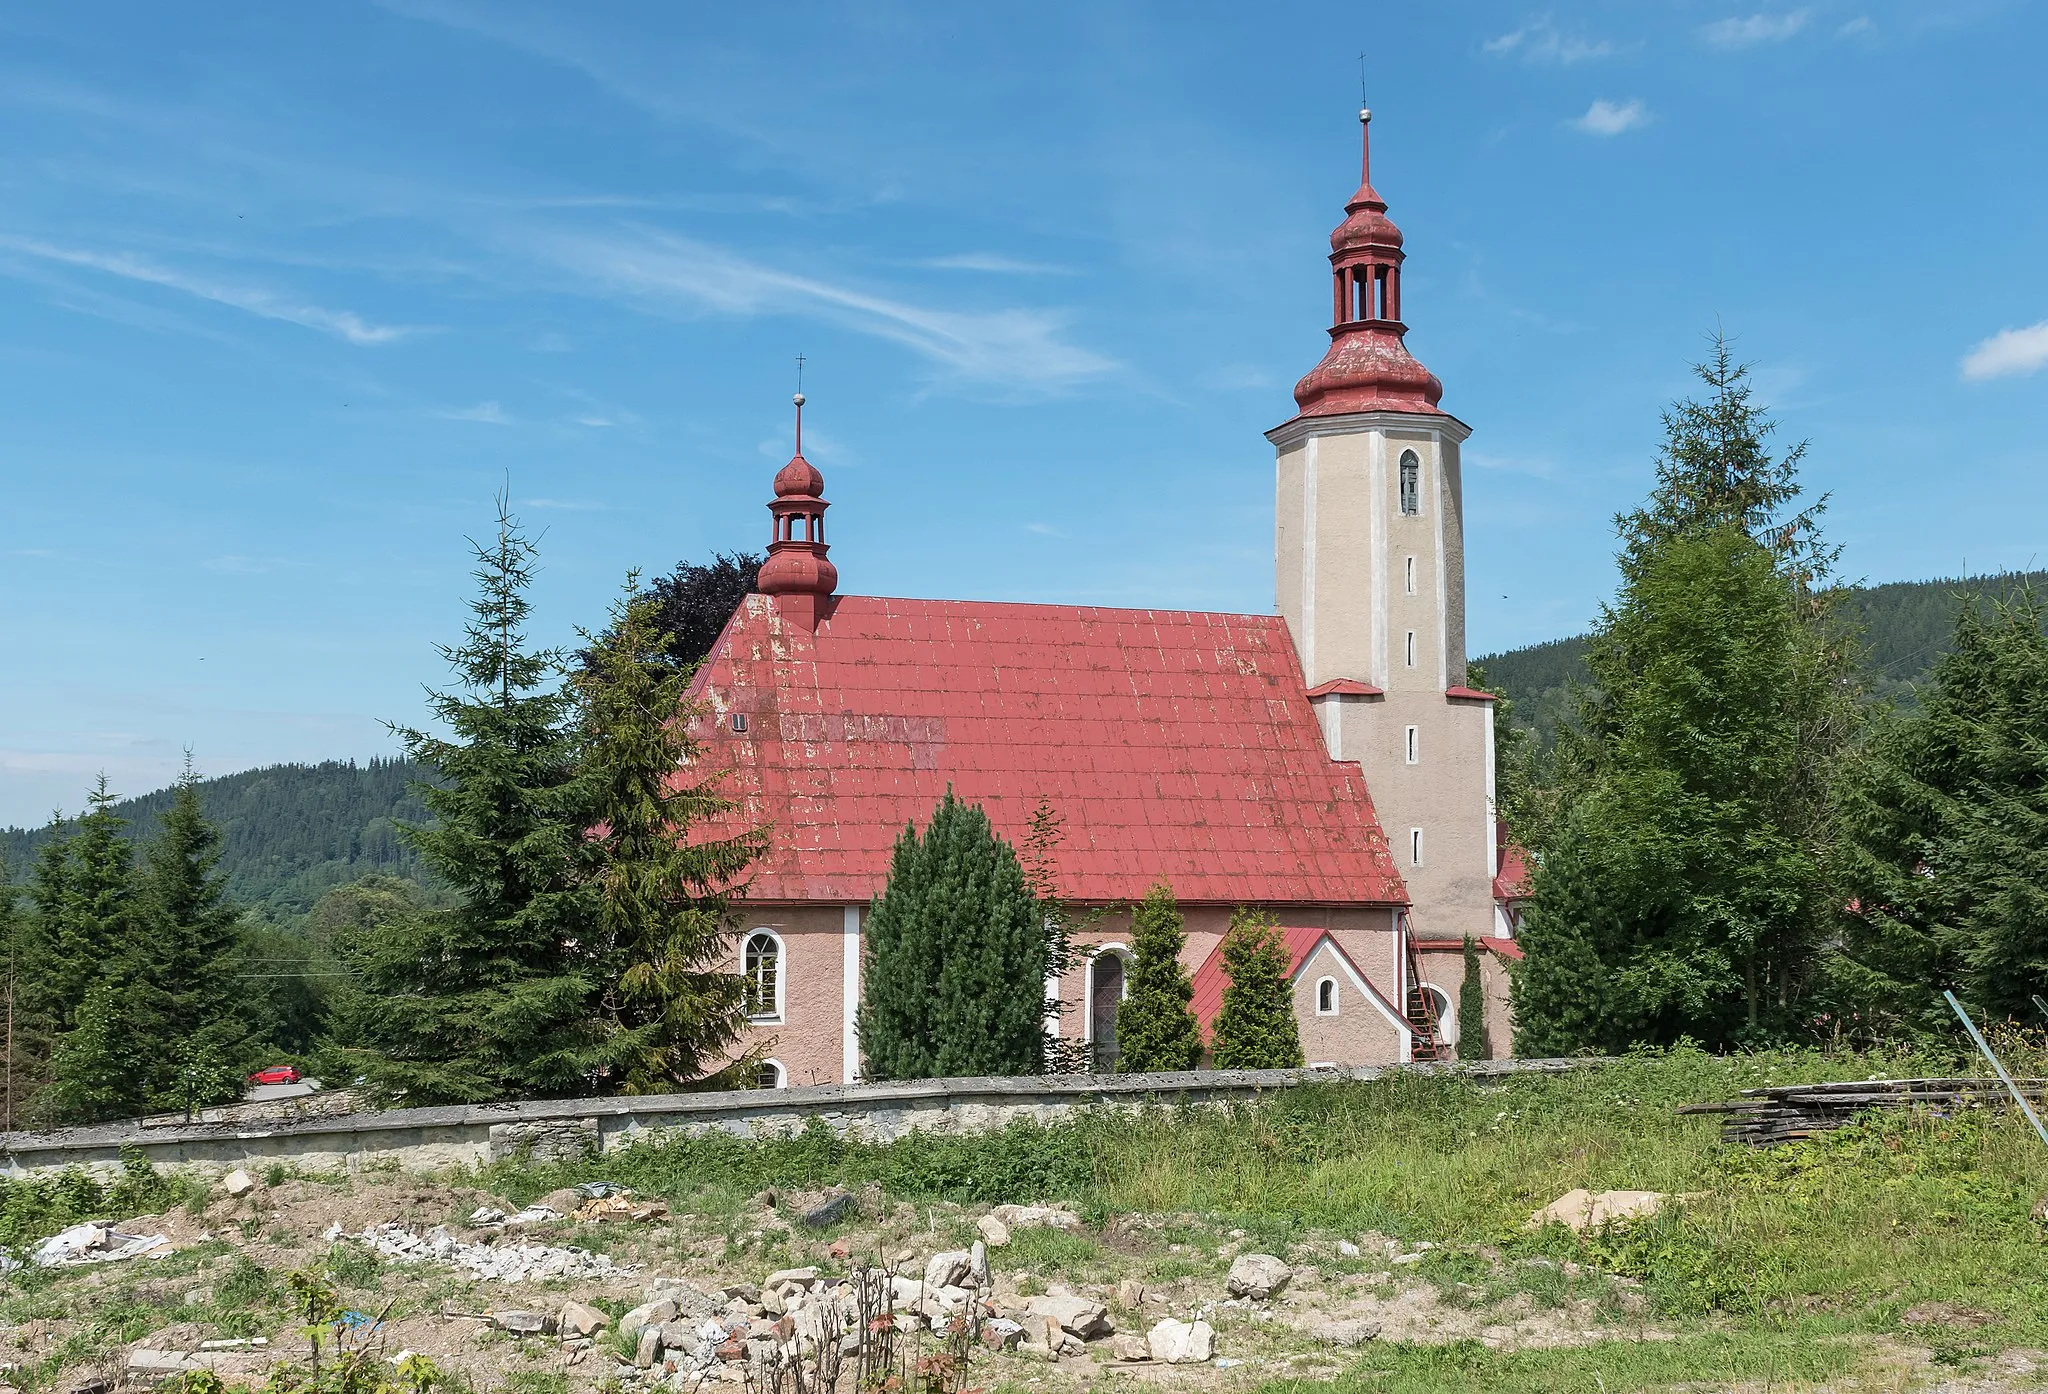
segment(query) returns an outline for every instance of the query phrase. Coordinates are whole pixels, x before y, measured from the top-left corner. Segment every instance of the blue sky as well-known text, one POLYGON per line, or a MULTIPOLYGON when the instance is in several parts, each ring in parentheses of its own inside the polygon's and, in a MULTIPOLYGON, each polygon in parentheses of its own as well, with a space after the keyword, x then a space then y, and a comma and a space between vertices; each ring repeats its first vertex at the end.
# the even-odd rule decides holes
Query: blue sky
POLYGON ((189 744, 202 770, 393 750, 382 720, 416 720, 467 591, 464 534, 480 534, 501 480, 545 543, 536 632, 550 642, 597 621, 624 572, 765 542, 769 477, 787 453, 793 355, 808 356, 809 454, 826 474, 844 591, 1269 611, 1272 427, 1325 344, 1327 235, 1355 178, 1357 53, 1367 50, 1378 185, 1407 236, 1410 343, 1474 431, 1466 481, 1474 652, 1576 632, 1612 588, 1610 517, 1646 489, 1659 418, 1717 320, 1734 334, 1823 491, 1849 575, 1884 580, 2041 563, 2048 350, 2046 8, 1994 1, 1520 5, 539 5, 510 0, 175 7, 81 1, 0 12, 0 823, 74 810, 99 769, 124 793, 166 783, 189 744))

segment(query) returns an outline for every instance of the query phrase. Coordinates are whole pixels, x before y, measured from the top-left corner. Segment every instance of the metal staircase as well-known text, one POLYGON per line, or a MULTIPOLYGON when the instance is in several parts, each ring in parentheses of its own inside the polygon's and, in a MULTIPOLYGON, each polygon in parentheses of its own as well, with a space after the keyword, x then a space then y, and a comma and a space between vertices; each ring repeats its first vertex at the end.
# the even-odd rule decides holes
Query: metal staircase
POLYGON ((1416 1062, 1449 1060, 1455 1058, 1454 1048, 1444 1039, 1441 1020, 1433 996, 1423 989, 1418 957, 1415 950, 1411 916, 1403 912, 1400 923, 1400 939, 1404 962, 1404 978, 1406 989, 1403 1012, 1414 1032, 1411 1057, 1416 1062))

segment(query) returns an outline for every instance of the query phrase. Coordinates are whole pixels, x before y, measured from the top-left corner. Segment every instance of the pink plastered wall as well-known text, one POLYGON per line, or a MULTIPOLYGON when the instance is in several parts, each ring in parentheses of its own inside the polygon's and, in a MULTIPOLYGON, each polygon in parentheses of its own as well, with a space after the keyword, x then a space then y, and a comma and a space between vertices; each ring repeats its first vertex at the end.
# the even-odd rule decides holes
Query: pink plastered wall
POLYGON ((786 1085, 845 1083, 843 1064, 845 1004, 845 906, 756 904, 744 906, 731 950, 733 971, 740 971, 742 948, 750 934, 763 928, 778 934, 783 946, 780 1020, 761 1020, 749 1025, 738 1045, 741 1052, 758 1047, 783 1066, 786 1085))

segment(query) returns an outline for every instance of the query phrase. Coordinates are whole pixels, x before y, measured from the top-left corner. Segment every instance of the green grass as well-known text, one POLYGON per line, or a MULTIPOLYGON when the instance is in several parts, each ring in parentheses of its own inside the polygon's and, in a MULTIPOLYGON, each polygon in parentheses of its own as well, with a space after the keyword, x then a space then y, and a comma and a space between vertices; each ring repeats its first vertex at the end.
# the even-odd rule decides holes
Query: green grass
POLYGON ((1437 1346, 1375 1343, 1366 1347, 1360 1359, 1333 1381, 1289 1379, 1267 1381, 1259 1386, 1260 1394, 1490 1394, 1627 1394, 1711 1381, 1714 1389, 1749 1380, 1780 1391, 1843 1374, 1856 1365, 1858 1353, 1846 1343, 1783 1335, 1755 1337, 1710 1333, 1669 1341, 1634 1342, 1612 1341, 1584 1347, 1502 1354, 1470 1341, 1437 1346))

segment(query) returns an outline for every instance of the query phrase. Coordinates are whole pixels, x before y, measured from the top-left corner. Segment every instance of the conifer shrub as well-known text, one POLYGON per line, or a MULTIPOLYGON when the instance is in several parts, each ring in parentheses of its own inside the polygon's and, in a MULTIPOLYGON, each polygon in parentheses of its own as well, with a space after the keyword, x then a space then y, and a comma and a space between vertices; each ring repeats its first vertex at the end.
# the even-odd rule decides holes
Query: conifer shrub
POLYGON ((1169 886, 1163 881, 1152 888, 1133 911, 1132 956, 1127 975, 1128 994, 1117 1010, 1118 1069, 1127 1072, 1177 1071, 1198 1068, 1203 1051, 1200 1027, 1189 1009, 1193 988, 1180 956, 1185 944, 1184 921, 1169 886))
POLYGON ((1466 934, 1463 944, 1463 975, 1457 1005, 1458 1040, 1457 1053, 1460 1060, 1491 1059, 1491 1044, 1487 1029, 1486 1000, 1482 964, 1477 943, 1472 936, 1466 934))
POLYGON ((1044 1062, 1045 982, 1053 956, 1052 933, 1012 847, 995 833, 982 809, 955 799, 949 788, 922 837, 909 825, 895 844, 888 883, 869 910, 857 1028, 866 1079, 1039 1074, 1044 1062))
POLYGON ((1234 915, 1222 944, 1222 965, 1228 981, 1214 1029, 1211 1058, 1217 1069, 1297 1068, 1305 1064, 1287 971, 1289 957, 1275 920, 1263 912, 1241 907, 1234 915))

